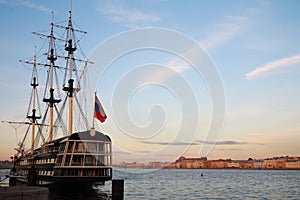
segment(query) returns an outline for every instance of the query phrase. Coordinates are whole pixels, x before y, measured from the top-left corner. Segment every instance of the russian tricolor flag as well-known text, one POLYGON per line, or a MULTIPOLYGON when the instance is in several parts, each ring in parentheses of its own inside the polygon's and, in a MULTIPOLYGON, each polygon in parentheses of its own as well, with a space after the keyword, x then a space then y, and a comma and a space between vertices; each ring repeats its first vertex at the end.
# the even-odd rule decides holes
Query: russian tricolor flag
POLYGON ((99 100, 95 94, 95 104, 94 117, 96 117, 102 124, 106 119, 107 117, 101 104, 99 100))

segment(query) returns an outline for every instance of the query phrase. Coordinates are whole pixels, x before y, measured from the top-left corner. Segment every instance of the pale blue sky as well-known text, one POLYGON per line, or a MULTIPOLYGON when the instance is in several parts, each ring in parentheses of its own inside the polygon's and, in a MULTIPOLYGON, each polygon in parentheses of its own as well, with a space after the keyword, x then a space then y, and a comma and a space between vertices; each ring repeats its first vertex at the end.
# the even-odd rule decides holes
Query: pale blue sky
MULTIPOLYGON (((198 42, 205 50, 217 67, 224 84, 226 99, 226 117, 219 141, 212 151, 207 154, 208 158, 225 158, 246 159, 250 157, 262 158, 272 156, 300 154, 300 96, 298 87, 300 86, 300 44, 299 40, 300 30, 300 2, 296 0, 274 1, 261 0, 243 1, 236 0, 226 1, 172 1, 164 0, 136 1, 79 1, 73 0, 73 21, 81 28, 87 31, 88 35, 83 38, 82 47, 88 55, 98 44, 118 33, 135 28, 152 27, 166 28, 183 34, 198 42)), ((166 64, 175 58, 170 53, 147 50, 126 55, 117 60, 104 77, 97 89, 102 91, 102 103, 108 115, 107 122, 99 127, 110 135, 115 143, 116 161, 129 160, 173 160, 182 154, 195 157, 199 156, 199 146, 205 142, 201 141, 211 119, 211 105, 209 93, 202 79, 196 76, 192 70, 184 70, 181 75, 188 80, 197 97, 199 110, 199 129, 193 141, 175 141, 164 151, 153 153, 151 149, 158 150, 165 147, 163 142, 169 142, 173 136, 171 132, 178 129, 176 122, 180 123, 180 106, 176 104, 176 98, 159 87, 146 87, 130 100, 131 117, 140 127, 150 123, 148 109, 155 104, 164 105, 167 119, 165 132, 159 137, 146 140, 135 140, 117 131, 113 123, 111 104, 112 90, 122 75, 140 65, 152 63, 166 64), (186 151, 187 146, 182 145, 178 142, 189 142, 193 145, 186 151)), ((30 91, 28 86, 31 71, 17 61, 32 57, 35 45, 40 45, 41 41, 30 33, 34 31, 48 31, 51 18, 51 11, 54 11, 55 22, 60 22, 66 19, 69 8, 69 1, 0 0, 0 59, 1 120, 14 119, 26 114, 28 98, 30 91)), ((17 141, 14 129, 1 124, 0 159, 5 159, 12 154, 17 141)))

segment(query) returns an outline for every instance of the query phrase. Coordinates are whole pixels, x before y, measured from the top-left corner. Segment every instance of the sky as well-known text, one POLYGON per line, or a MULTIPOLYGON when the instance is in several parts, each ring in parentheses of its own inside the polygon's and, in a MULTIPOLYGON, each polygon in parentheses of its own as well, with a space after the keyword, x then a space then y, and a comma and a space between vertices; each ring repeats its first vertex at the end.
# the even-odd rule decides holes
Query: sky
MULTIPOLYGON (((92 82, 90 88, 96 90, 108 117, 104 124, 97 123, 97 129, 113 138, 114 162, 129 161, 143 162, 155 160, 166 161, 175 161, 179 156, 194 157, 206 156, 210 159, 227 158, 237 159, 262 158, 277 156, 300 156, 300 95, 298 87, 300 83, 300 25, 300 2, 296 0, 260 0, 242 1, 238 0, 184 1, 155 0, 143 1, 100 1, 96 0, 84 1, 73 0, 72 5, 73 22, 88 33, 82 40, 81 48, 95 64, 87 68, 88 79, 92 82)), ((34 51, 34 47, 42 44, 39 38, 31 34, 32 30, 47 33, 51 19, 51 11, 54 11, 54 22, 64 22, 67 18, 67 12, 70 8, 69 1, 0 0, 0 43, 0 89, 1 93, 0 106, 0 120, 24 120, 30 93, 29 83, 31 75, 30 67, 21 64, 18 60, 32 58, 34 51)), ((9 159, 23 134, 24 127, 7 125, 3 122, 0 126, 0 160, 9 159)))

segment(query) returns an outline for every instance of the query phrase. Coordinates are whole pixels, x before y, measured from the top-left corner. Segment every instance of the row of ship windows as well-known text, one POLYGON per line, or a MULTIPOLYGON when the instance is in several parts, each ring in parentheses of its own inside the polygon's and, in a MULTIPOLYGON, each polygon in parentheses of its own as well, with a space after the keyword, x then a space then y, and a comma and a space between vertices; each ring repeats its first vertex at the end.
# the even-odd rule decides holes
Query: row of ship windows
MULTIPOLYGON (((49 171, 51 170, 38 170, 37 174, 40 175, 54 175, 54 171, 53 170, 49 171)), ((28 170, 20 170, 19 173, 21 175, 27 176, 28 174, 28 170)))
MULTIPOLYGON (((35 160, 34 163, 35 164, 49 164, 53 163, 51 164, 55 163, 55 158, 46 158, 44 159, 35 160)), ((32 165, 33 163, 33 161, 32 160, 28 161, 30 160, 22 160, 24 161, 20 161, 19 164, 21 166, 32 165)))
POLYGON ((89 152, 77 152, 73 151, 75 152, 60 153, 57 154, 57 156, 62 156, 66 154, 67 155, 72 155, 73 153, 74 157, 76 155, 81 156, 85 155, 100 156, 111 156, 111 154, 107 153, 99 152, 101 153, 97 152, 93 152, 95 153, 89 152))
POLYGON ((20 170, 19 169, 18 174, 22 176, 27 176, 28 172, 27 170, 20 170))
MULTIPOLYGON (((111 169, 61 169, 56 172, 62 176, 111 176, 111 169)), ((54 170, 38 170, 37 174, 39 175, 48 176, 53 176, 54 174, 54 170)), ((23 175, 27 176, 28 172, 27 170, 20 170, 18 174, 23 175)))
POLYGON ((110 143, 91 143, 73 142, 69 142, 65 144, 62 144, 59 149, 59 153, 63 153, 66 150, 67 150, 68 153, 72 152, 76 153, 84 152, 82 153, 88 152, 92 153, 96 152, 100 154, 106 153, 110 152, 110 143), (66 147, 67 149, 65 149, 66 147))
POLYGON ((42 171, 38 171, 38 175, 44 175, 53 176, 54 175, 54 171, 52 169, 51 171, 45 170, 40 170, 42 171))
POLYGON ((50 164, 53 163, 51 164, 55 163, 55 159, 53 158, 50 159, 47 158, 45 159, 36 160, 35 163, 36 164, 50 164))
POLYGON ((69 154, 68 156, 66 156, 65 160, 63 160, 63 156, 60 156, 58 157, 56 165, 59 166, 70 166, 68 165, 75 166, 101 166, 110 165, 110 156, 89 156, 91 155, 85 156, 81 156, 75 155, 71 157, 69 154))
POLYGON ((29 160, 25 160, 21 161, 17 164, 21 165, 19 166, 32 165, 33 161, 32 160, 28 161, 29 160))
POLYGON ((74 169, 63 169, 58 171, 58 174, 61 174, 61 176, 111 176, 111 169, 80 169, 82 170, 74 169))

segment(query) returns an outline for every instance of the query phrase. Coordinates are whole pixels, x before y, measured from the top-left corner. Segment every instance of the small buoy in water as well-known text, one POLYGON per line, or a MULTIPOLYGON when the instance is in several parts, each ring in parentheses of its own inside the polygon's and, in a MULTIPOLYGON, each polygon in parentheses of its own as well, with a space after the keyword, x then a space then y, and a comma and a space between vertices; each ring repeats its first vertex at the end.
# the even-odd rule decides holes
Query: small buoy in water
POLYGON ((202 177, 205 175, 202 173, 199 175, 202 177))

